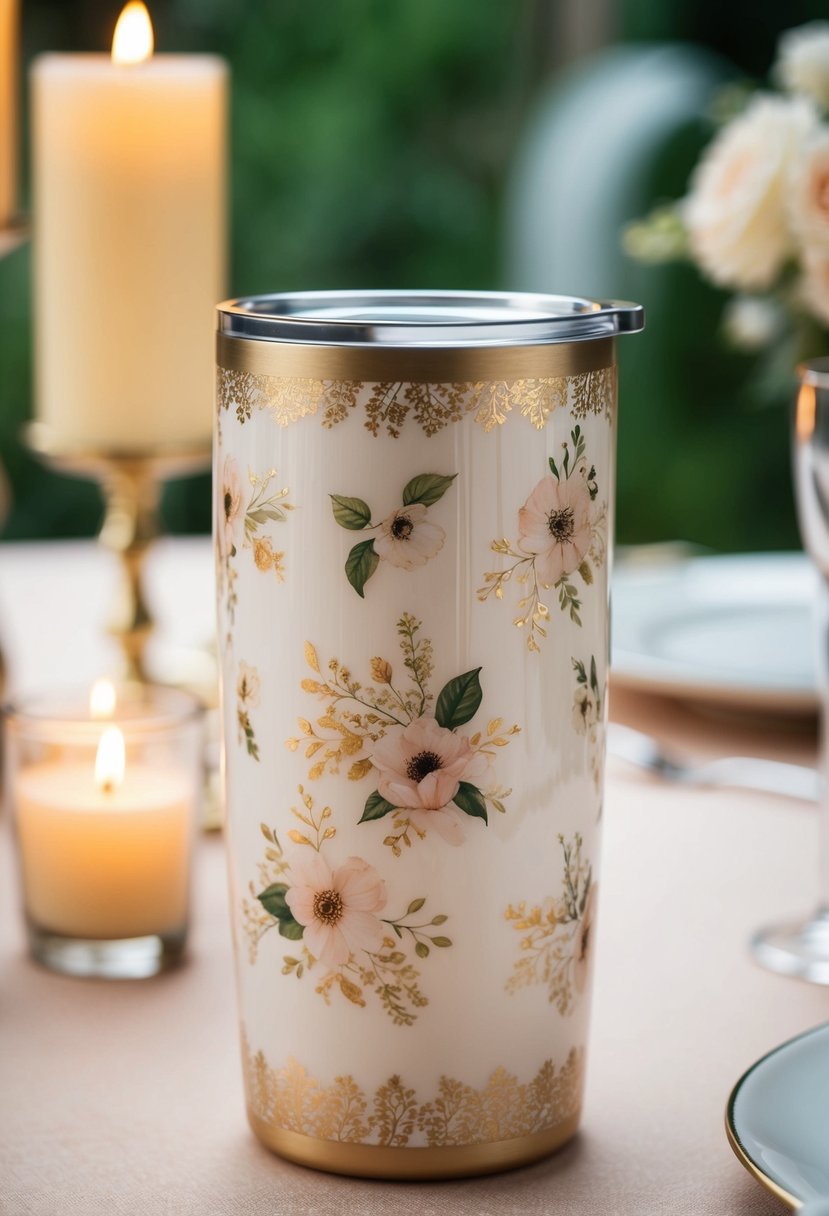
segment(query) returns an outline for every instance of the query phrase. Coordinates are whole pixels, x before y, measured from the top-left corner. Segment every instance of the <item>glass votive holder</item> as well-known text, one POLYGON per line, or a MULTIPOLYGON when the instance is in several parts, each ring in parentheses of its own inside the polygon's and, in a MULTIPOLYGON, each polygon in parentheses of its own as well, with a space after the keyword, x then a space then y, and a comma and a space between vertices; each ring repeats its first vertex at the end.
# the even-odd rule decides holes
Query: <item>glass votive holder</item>
POLYGON ((179 690, 149 685, 121 685, 95 707, 88 694, 45 696, 5 707, 6 787, 15 827, 24 913, 31 957, 53 970, 77 976, 123 979, 150 977, 180 961, 188 932, 192 844, 203 784, 203 707, 195 698, 179 690))

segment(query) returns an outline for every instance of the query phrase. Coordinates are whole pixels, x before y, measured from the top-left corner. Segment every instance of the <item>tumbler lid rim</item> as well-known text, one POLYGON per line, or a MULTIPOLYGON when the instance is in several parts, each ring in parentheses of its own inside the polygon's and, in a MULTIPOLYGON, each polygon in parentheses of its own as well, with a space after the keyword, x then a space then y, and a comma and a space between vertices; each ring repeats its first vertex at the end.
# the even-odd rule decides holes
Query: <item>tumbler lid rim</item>
POLYGON ((579 296, 516 292, 375 290, 295 292, 248 296, 227 301, 217 305, 217 329, 227 336, 252 340, 332 346, 378 346, 403 348, 531 345, 590 340, 641 331, 644 326, 643 306, 626 301, 593 299, 579 296))

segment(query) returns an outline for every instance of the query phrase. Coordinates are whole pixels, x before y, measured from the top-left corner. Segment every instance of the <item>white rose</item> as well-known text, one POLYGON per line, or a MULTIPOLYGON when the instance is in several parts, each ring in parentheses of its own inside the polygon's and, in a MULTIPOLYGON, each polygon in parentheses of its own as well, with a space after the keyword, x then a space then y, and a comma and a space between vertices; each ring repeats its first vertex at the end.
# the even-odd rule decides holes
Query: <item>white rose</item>
POLYGON ((829 252, 829 128, 822 126, 814 138, 810 140, 793 173, 790 200, 791 224, 804 254, 818 250, 829 252))
POLYGON ((829 250, 819 250, 808 252, 804 258, 804 272, 800 287, 800 295, 803 303, 824 324, 829 325, 829 250))
POLYGON ((778 46, 778 56, 774 71, 775 77, 786 90, 808 96, 825 108, 829 108, 829 22, 815 21, 785 32, 781 37, 778 46))
POLYGON ((810 104, 801 98, 785 99, 759 94, 742 114, 726 125, 707 149, 692 178, 691 191, 683 207, 692 254, 706 274, 717 284, 746 289, 768 288, 794 247, 787 211, 788 180, 793 162, 810 134, 817 128, 816 116, 810 104))

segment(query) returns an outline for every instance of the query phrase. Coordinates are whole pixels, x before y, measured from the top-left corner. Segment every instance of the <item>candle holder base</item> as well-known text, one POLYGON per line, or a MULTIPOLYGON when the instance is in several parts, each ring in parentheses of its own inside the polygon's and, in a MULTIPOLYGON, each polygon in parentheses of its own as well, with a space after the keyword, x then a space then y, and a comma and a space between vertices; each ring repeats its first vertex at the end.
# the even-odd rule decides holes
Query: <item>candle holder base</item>
POLYGON ((29 922, 27 926, 29 950, 33 959, 50 970, 72 977, 123 980, 151 978, 180 964, 184 955, 187 934, 186 927, 177 932, 120 939, 84 939, 66 936, 39 927, 29 922))
POLYGON ((118 557, 122 583, 108 632, 119 642, 123 657, 125 679, 141 682, 149 681, 145 657, 146 646, 155 625, 145 596, 143 571, 147 552, 161 532, 159 506, 163 483, 170 479, 194 475, 210 468, 211 452, 209 443, 189 447, 124 451, 96 451, 66 445, 39 422, 27 427, 26 438, 29 448, 45 463, 63 473, 97 481, 101 487, 105 511, 98 541, 118 557))

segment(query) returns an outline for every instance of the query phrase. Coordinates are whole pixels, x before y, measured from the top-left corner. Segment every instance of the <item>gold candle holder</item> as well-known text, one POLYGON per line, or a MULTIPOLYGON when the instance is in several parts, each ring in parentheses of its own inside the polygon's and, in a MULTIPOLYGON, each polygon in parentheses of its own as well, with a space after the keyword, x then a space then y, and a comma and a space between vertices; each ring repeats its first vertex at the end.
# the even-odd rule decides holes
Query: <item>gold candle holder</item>
POLYGON ((169 480, 194 475, 210 468, 211 452, 209 442, 182 449, 134 451, 95 451, 77 448, 56 439, 47 427, 40 423, 32 423, 25 434, 28 446, 45 464, 63 473, 99 482, 104 501, 104 514, 98 537, 101 544, 118 557, 120 565, 120 584, 109 626, 109 633, 119 642, 124 662, 124 679, 145 683, 149 680, 145 660, 145 649, 155 625, 144 591, 144 565, 148 550, 162 531, 159 508, 163 484, 169 480))

